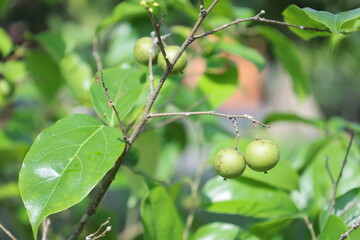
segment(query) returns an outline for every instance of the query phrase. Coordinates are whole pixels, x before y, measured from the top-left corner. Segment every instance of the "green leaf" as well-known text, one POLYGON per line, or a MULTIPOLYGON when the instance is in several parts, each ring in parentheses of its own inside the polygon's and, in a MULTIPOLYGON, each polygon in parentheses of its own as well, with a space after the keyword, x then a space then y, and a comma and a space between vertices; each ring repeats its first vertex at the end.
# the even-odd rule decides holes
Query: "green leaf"
POLYGON ((275 54, 281 62, 284 68, 289 74, 291 77, 294 91, 299 98, 303 99, 309 95, 310 89, 310 83, 308 77, 303 68, 295 44, 291 41, 284 35, 278 31, 273 28, 262 26, 260 27, 256 27, 256 30, 270 42, 273 48, 275 54))
POLYGON ((247 168, 242 176, 255 180, 274 187, 289 191, 297 189, 298 185, 299 177, 297 173, 291 166, 286 159, 281 158, 278 164, 274 168, 267 172, 267 174, 262 173, 253 171, 251 169, 247 168))
POLYGON ((270 124, 274 122, 281 121, 287 121, 304 123, 310 125, 311 125, 320 129, 324 129, 325 127, 325 121, 322 119, 311 119, 300 116, 296 114, 290 113, 273 113, 269 115, 262 121, 266 124, 270 124))
MULTIPOLYGON (((360 188, 355 188, 336 198, 335 205, 335 214, 338 216, 349 226, 358 220, 358 216, 360 215, 360 188)), ((321 213, 320 216, 319 220, 320 230, 324 227, 326 222, 328 218, 328 208, 324 208, 321 213)))
POLYGON ((13 44, 11 39, 10 37, 4 29, 0 27, 0 56, 5 57, 7 57, 11 52, 13 48, 13 44))
MULTIPOLYGON (((119 113, 120 118, 124 119, 135 105, 142 91, 145 80, 145 74, 140 70, 128 65, 121 65, 123 66, 103 70, 103 77, 110 96, 119 113)), ((111 126, 114 126, 118 124, 116 116, 105 95, 99 73, 98 73, 92 82, 90 89, 91 98, 96 111, 103 120, 111 126)))
POLYGON ((237 87, 238 72, 236 66, 231 64, 228 69, 228 70, 221 74, 213 74, 207 73, 201 76, 202 77, 199 79, 198 88, 209 98, 207 99, 210 104, 212 109, 216 109, 227 99, 234 93, 237 87))
POLYGON ((36 239, 38 228, 42 220, 51 214, 64 210, 76 204, 86 197, 99 181, 112 166, 124 148, 121 131, 116 128, 112 128, 102 125, 98 120, 91 116, 87 115, 78 114, 61 119, 52 126, 42 132, 38 135, 26 156, 20 171, 19 182, 20 193, 28 213, 33 232, 34 239, 36 239))
POLYGON ((342 219, 334 215, 331 215, 328 219, 323 230, 323 231, 320 232, 320 234, 317 239, 320 240, 328 240, 339 239, 341 235, 347 231, 347 227, 345 223, 344 223, 342 219))
POLYGON ((295 217, 285 217, 267 220, 255 224, 250 227, 250 232, 251 232, 262 239, 272 239, 270 238, 281 230, 285 228, 285 226, 289 224, 293 221, 299 217, 293 216, 295 217))
POLYGON ((159 185, 150 189, 149 195, 144 199, 141 205, 141 218, 144 230, 144 239, 150 240, 167 239, 177 240, 177 239, 181 240, 184 228, 183 223, 178 213, 174 203, 164 187, 159 185))
POLYGON ((89 88, 91 81, 92 75, 92 71, 90 66, 83 60, 82 60, 80 56, 74 53, 68 55, 61 59, 60 64, 61 71, 64 78, 68 85, 71 89, 77 98, 81 103, 90 103, 91 101, 90 99, 89 88))
POLYGON ((242 178, 238 180, 230 180, 224 181, 221 177, 216 177, 209 180, 206 184, 203 189, 202 205, 205 210, 210 212, 236 214, 258 218, 277 217, 297 214, 298 210, 288 194, 279 190, 269 188, 259 183, 242 178))
POLYGON ((329 12, 322 11, 318 11, 310 8, 305 8, 301 9, 295 5, 291 5, 285 9, 283 13, 286 22, 297 25, 307 27, 311 27, 321 29, 327 29, 331 31, 331 33, 327 32, 323 32, 307 30, 306 31, 296 28, 290 27, 291 31, 292 31, 301 37, 306 40, 314 37, 323 36, 328 36, 332 34, 330 33, 338 34, 344 31, 355 31, 359 29, 360 8, 354 9, 346 12, 342 12, 337 14, 333 14, 329 12))
POLYGON ((51 100, 55 97, 63 82, 64 81, 58 65, 48 53, 42 52, 34 50, 28 50, 25 55, 25 59, 26 67, 35 84, 42 94, 47 100, 51 100))
POLYGON ((15 82, 21 80, 25 78, 27 73, 26 70, 25 64, 23 61, 17 60, 10 60, 10 61, 3 62, 5 63, 1 66, 2 69, 0 70, 6 79, 12 82, 15 82))
POLYGON ((215 222, 203 226, 199 228, 191 239, 192 240, 258 240, 258 238, 245 231, 245 230, 238 226, 233 224, 220 222, 215 222))
POLYGON ((140 1, 136 2, 126 1, 120 3, 116 6, 111 14, 111 15, 106 18, 98 25, 96 29, 96 33, 97 33, 104 28, 121 21, 125 20, 129 20, 133 19, 138 18, 141 16, 146 16, 147 14, 146 9, 145 11, 144 7, 140 6, 140 1))
POLYGON ((6 11, 9 5, 10 1, 11 0, 4 0, 0 1, 0 17, 2 17, 5 12, 6 14, 6 11))
POLYGON ((60 33, 48 31, 47 31, 36 35, 35 38, 46 50, 53 58, 56 62, 60 60, 65 56, 66 52, 66 45, 65 41, 60 33))
POLYGON ((248 60, 256 65, 260 72, 266 65, 266 61, 260 53, 256 50, 252 48, 243 45, 239 43, 233 43, 225 41, 220 41, 219 43, 215 45, 218 50, 227 52, 239 56, 248 60))

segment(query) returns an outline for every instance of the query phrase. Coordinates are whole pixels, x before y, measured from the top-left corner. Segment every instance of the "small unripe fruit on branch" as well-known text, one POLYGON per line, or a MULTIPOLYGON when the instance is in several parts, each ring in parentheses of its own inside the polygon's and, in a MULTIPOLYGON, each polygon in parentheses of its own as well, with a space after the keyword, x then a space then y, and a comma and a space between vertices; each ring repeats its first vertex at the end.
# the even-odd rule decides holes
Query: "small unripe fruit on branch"
POLYGON ((250 143, 247 147, 245 151, 245 159, 246 163, 249 167, 255 171, 264 172, 266 172, 274 167, 278 162, 280 157, 279 150, 277 146, 274 141, 262 139, 260 140, 256 140, 250 143))
POLYGON ((240 176, 244 171, 246 166, 244 156, 239 152, 235 150, 230 148, 226 148, 218 152, 215 158, 213 165, 216 172, 225 179, 230 178, 235 178, 240 176))
MULTIPOLYGON (((185 68, 187 64, 187 55, 184 51, 183 53, 178 60, 171 71, 171 74, 177 74, 183 71, 185 68)), ((166 53, 167 57, 170 62, 173 60, 177 53, 180 49, 180 47, 176 46, 169 46, 164 49, 166 53)), ((159 52, 158 59, 158 64, 162 70, 165 70, 167 66, 166 62, 162 54, 160 53, 159 52)))
POLYGON ((136 41, 134 48, 134 56, 136 60, 137 61, 142 64, 144 65, 148 65, 149 63, 149 51, 151 48, 152 52, 151 55, 153 64, 155 64, 157 59, 157 55, 159 51, 159 47, 155 44, 153 44, 153 41, 151 37, 143 37, 136 41))

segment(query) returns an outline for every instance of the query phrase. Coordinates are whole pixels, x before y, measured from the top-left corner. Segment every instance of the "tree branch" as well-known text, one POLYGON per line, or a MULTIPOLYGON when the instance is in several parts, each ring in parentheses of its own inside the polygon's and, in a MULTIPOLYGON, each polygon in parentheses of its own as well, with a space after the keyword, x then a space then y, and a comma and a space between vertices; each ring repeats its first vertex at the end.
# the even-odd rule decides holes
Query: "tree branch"
POLYGON ((93 56, 96 62, 98 72, 100 73, 100 78, 102 85, 104 91, 109 103, 113 109, 114 112, 117 118, 120 129, 121 129, 124 140, 127 142, 127 138, 125 126, 124 125, 120 118, 119 113, 117 109, 108 92, 108 88, 106 86, 103 75, 102 68, 102 64, 100 56, 98 52, 98 41, 96 37, 93 40, 93 56))
MULTIPOLYGON (((333 192, 332 197, 330 202, 329 213, 329 214, 333 214, 335 205, 337 190, 337 189, 343 173, 343 171, 347 163, 348 156, 351 148, 354 136, 355 135, 354 130, 349 130, 350 138, 350 139, 346 152, 338 177, 336 181, 334 182, 333 183, 333 192)), ((332 176, 331 174, 330 176, 332 176)), ((333 179, 332 181, 334 181, 333 179)))
POLYGON ((242 119, 246 119, 252 122, 268 128, 270 128, 270 125, 265 124, 255 119, 254 117, 247 114, 241 115, 232 115, 228 114, 218 113, 214 111, 201 111, 197 112, 183 112, 163 113, 149 113, 147 116, 148 119, 153 118, 162 117, 179 116, 186 117, 196 115, 211 115, 226 118, 231 120, 232 119, 236 119, 240 118, 242 119))
POLYGON ((304 216, 303 219, 306 225, 310 232, 312 239, 312 240, 316 240, 317 239, 316 236, 313 226, 313 225, 310 221, 308 217, 309 216, 304 216))
POLYGON ((0 229, 2 229, 5 233, 11 240, 16 240, 16 238, 12 235, 10 231, 8 230, 0 223, 0 229))
POLYGON ((360 221, 353 223, 352 226, 348 231, 341 235, 341 238, 340 236, 339 240, 343 240, 347 238, 350 234, 352 232, 359 228, 360 224, 360 221))

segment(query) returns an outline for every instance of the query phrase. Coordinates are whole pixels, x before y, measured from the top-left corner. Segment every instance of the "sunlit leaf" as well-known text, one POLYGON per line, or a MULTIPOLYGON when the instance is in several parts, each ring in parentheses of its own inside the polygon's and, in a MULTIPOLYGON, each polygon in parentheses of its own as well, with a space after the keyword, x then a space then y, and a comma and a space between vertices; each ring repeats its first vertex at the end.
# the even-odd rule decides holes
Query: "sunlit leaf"
POLYGON ((209 180, 203 188, 202 204, 205 211, 220 213, 236 214, 253 217, 262 218, 297 214, 298 210, 288 194, 279 190, 269 188, 256 182, 244 179, 234 180, 230 179, 226 181, 219 177, 216 177, 209 180))
POLYGON ((317 239, 320 240, 324 240, 339 239, 341 235, 347 231, 347 227, 345 223, 344 223, 342 219, 334 215, 333 215, 328 218, 328 219, 323 230, 323 231, 320 232, 320 234, 317 239))
POLYGON ((0 27, 0 54, 3 58, 4 57, 8 56, 11 52, 13 48, 13 44, 11 39, 10 37, 3 28, 0 27))
POLYGON ((195 233, 191 239, 192 240, 247 240, 258 240, 258 238, 254 236, 240 227, 236 225, 228 223, 219 222, 215 222, 203 226, 198 229, 195 233))
POLYGON ((44 218, 51 214, 61 211, 70 207, 81 201, 95 186, 98 182, 112 166, 124 148, 124 144, 120 130, 102 125, 99 121, 92 116, 77 114, 62 119, 57 122, 51 127, 45 130, 38 135, 25 158, 20 172, 19 181, 19 186, 21 195, 28 213, 33 232, 34 238, 36 238, 39 225, 44 218))

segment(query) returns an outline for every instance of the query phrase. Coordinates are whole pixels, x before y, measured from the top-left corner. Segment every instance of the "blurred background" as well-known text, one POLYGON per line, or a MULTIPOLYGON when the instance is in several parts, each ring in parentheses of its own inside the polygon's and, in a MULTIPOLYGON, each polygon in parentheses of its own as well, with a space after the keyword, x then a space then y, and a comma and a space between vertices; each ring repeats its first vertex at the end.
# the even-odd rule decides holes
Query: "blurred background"
MULTIPOLYGON (((360 32, 348 35, 333 45, 330 38, 316 38, 305 41, 290 31, 287 27, 262 23, 246 23, 229 28, 223 32, 194 43, 188 51, 190 62, 183 75, 171 78, 162 98, 155 109, 159 111, 208 110, 237 114, 249 114, 261 121, 272 122, 270 130, 259 128, 259 135, 277 140, 284 157, 298 171, 306 161, 305 156, 312 143, 325 136, 332 129, 315 127, 318 122, 343 127, 348 122, 358 123, 360 119, 360 32), (235 87, 208 97, 208 89, 219 90, 201 79, 211 76, 215 78, 231 77, 235 87), (283 49, 275 44, 268 33, 269 26, 286 45, 283 49), (289 119, 297 122, 277 122, 273 119, 282 119, 277 113, 291 114, 289 119), (220 40, 234 47, 234 52, 222 44, 217 44, 220 40), (279 57, 283 52, 289 51, 291 56, 279 57), (284 67, 288 61, 294 61, 292 66, 284 67), (315 124, 308 124, 312 121, 319 121, 315 124), (288 70, 295 66, 296 70, 288 70), (302 76, 295 81, 296 76, 302 76)), ((19 239, 31 239, 31 229, 17 186, 18 175, 23 159, 37 134, 64 116, 75 113, 94 114, 88 90, 96 68, 92 53, 93 37, 97 34, 100 40, 100 54, 105 68, 113 67, 126 62, 133 62, 132 49, 136 40, 140 37, 149 35, 152 30, 146 11, 136 11, 123 19, 117 17, 116 6, 123 1, 107 0, 1 0, 0 5, 0 212, 0 222, 19 239)), ((215 119, 211 117, 198 117, 174 122, 160 129, 148 129, 138 140, 130 157, 137 159, 139 170, 148 168, 142 161, 150 157, 156 164, 151 173, 157 179, 174 182, 185 177, 194 177, 199 164, 208 159, 220 147, 234 142, 232 121, 215 119)), ((134 174, 124 167, 101 205, 96 215, 85 230, 89 233, 108 217, 112 217, 113 230, 106 239, 134 239, 139 231, 139 199, 142 193, 137 187, 134 174)), ((358 0, 254 1, 220 1, 203 29, 208 30, 239 17, 249 17, 265 9, 265 18, 283 21, 282 11, 291 4, 335 13, 360 7, 358 0), (228 15, 229 6, 237 10, 228 15)), ((173 0, 161 5, 167 5, 168 16, 162 28, 163 35, 171 31, 174 35, 167 40, 169 44, 180 44, 196 16, 195 0, 193 9, 178 10, 173 0)), ((74 207, 51 217, 51 239, 65 239, 72 227, 79 219, 88 201, 86 199, 74 207)), ((241 149, 255 137, 250 121, 239 121, 241 139, 239 144, 241 149)), ((194 228, 220 216, 200 212, 195 219, 194 228)), ((303 223, 296 223, 291 228, 290 239, 306 228, 303 223)), ((185 196, 179 202, 186 215, 188 200, 185 196)), ((215 174, 210 168, 206 168, 203 182, 215 174)), ((237 221, 234 216, 222 216, 230 222, 237 221)), ((244 218, 245 227, 256 220, 244 218)), ((8 239, 1 230, 0 239, 8 239)), ((159 18, 164 10, 154 13, 159 18)))

